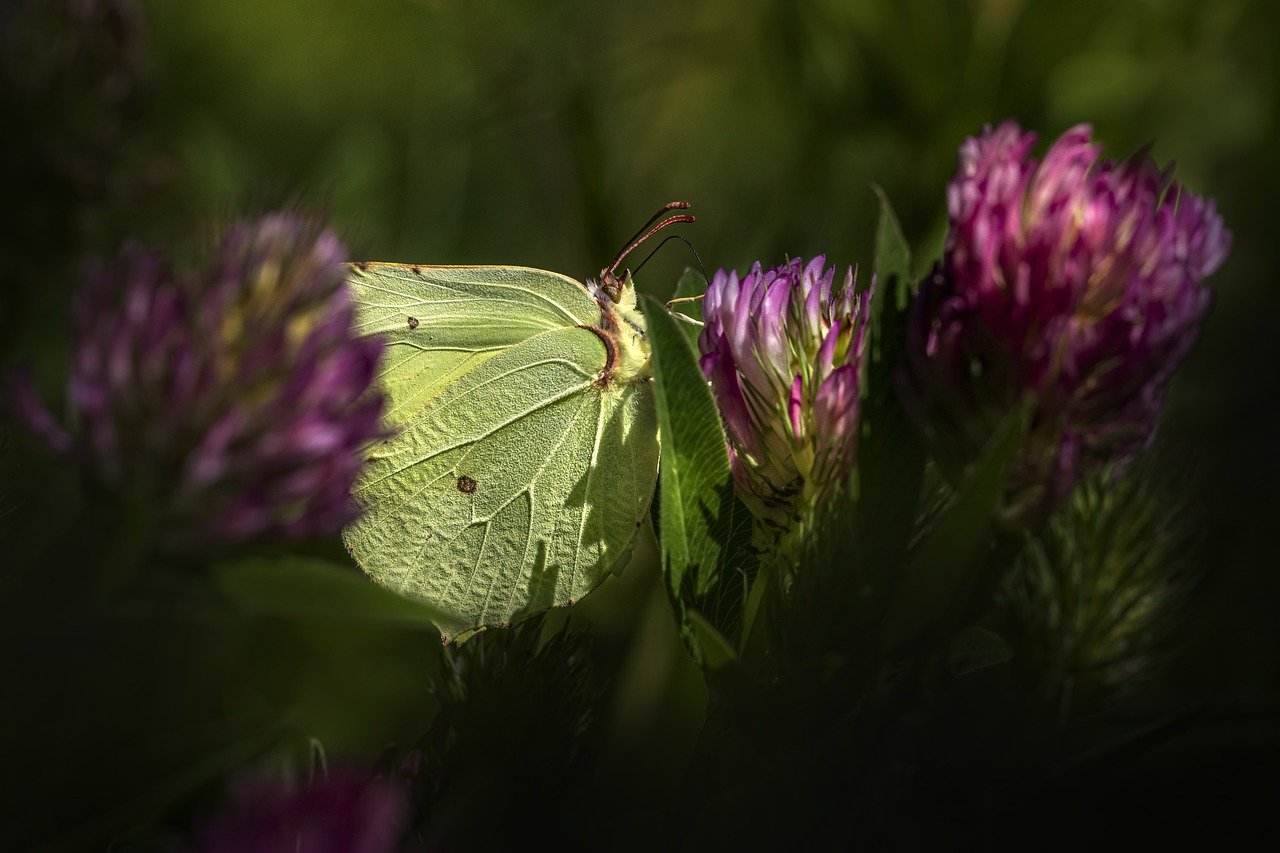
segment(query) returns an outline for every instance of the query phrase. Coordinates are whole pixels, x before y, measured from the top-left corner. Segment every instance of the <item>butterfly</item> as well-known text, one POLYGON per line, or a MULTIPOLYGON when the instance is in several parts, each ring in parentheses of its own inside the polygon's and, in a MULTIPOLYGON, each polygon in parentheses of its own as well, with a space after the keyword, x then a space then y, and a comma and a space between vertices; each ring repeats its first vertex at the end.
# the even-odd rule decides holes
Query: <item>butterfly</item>
POLYGON ((516 266, 437 266, 361 262, 348 267, 357 334, 382 336, 387 345, 378 382, 388 398, 386 421, 391 436, 366 449, 366 465, 352 492, 362 514, 343 531, 344 544, 362 569, 377 583, 455 615, 456 621, 438 625, 445 640, 489 626, 504 626, 547 609, 577 602, 628 559, 632 542, 647 516, 656 485, 660 452, 649 345, 630 272, 618 273, 623 260, 649 237, 674 223, 695 221, 691 214, 664 215, 689 203, 672 201, 650 218, 595 281, 582 282, 555 272, 516 266))

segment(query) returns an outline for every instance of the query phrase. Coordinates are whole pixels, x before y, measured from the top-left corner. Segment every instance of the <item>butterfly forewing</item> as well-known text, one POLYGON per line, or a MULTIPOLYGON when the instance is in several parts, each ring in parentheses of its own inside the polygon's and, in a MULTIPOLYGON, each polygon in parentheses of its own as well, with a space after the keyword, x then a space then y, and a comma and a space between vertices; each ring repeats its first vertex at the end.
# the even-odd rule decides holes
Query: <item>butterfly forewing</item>
POLYGON ((367 264, 351 267, 349 281, 357 307, 356 328, 359 335, 381 334, 389 346, 383 360, 382 384, 389 397, 387 420, 394 427, 413 417, 414 413, 469 370, 501 351, 546 330, 599 322, 599 307, 583 285, 566 276, 538 269, 514 267, 451 267, 367 264))

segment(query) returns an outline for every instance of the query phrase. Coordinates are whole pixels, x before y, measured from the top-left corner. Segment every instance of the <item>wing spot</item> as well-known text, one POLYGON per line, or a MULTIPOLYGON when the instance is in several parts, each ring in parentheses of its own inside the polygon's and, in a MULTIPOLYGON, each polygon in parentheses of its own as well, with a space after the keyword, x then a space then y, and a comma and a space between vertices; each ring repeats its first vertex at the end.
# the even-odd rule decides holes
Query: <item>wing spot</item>
POLYGON ((362 272, 367 272, 369 268, 370 264, 367 262, 358 262, 354 265, 362 272))
POLYGON ((419 319, 413 316, 408 316, 407 320, 408 328, 411 330, 417 329, 420 323, 419 319))
POLYGON ((476 480, 467 475, 463 475, 457 478, 457 487, 459 491, 465 494, 473 494, 477 491, 478 484, 476 480))
POLYGON ((418 265, 413 265, 411 268, 413 274, 421 276, 422 272, 421 267, 418 265))

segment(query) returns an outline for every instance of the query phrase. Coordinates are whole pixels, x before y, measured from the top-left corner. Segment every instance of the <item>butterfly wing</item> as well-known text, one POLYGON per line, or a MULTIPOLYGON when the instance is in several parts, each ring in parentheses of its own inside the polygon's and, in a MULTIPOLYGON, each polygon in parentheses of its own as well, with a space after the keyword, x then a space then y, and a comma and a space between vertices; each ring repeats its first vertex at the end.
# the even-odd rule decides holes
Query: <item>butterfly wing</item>
POLYGON ((599 322, 599 307, 584 286, 570 278, 543 270, 514 267, 442 267, 389 264, 368 264, 351 267, 349 281, 356 306, 356 332, 361 335, 382 334, 388 346, 380 381, 389 398, 387 420, 392 427, 399 427, 458 378, 505 349, 543 331, 599 322))
POLYGON ((365 513, 343 533, 350 552, 373 579, 407 595, 423 598, 458 615, 459 623, 440 627, 446 633, 506 623, 554 606, 573 603, 595 587, 627 551, 646 512, 657 479, 657 428, 651 383, 646 379, 603 386, 597 381, 609 356, 597 333, 579 326, 599 323, 599 307, 579 283, 552 273, 514 268, 372 268, 353 272, 358 324, 367 332, 385 335, 390 345, 382 381, 389 394, 393 437, 372 447, 355 495, 365 513))

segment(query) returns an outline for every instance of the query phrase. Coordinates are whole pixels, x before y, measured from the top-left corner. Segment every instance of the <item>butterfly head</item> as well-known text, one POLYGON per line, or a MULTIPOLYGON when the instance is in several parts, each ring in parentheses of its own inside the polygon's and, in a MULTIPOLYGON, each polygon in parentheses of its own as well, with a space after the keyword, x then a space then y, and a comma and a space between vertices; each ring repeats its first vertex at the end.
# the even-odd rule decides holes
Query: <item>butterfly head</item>
POLYGON ((609 267, 601 271, 598 283, 593 282, 593 290, 598 301, 602 296, 614 304, 619 303, 625 290, 631 285, 631 272, 624 270, 621 276, 609 267))
POLYGON ((679 214, 670 216, 654 225, 666 212, 675 209, 688 209, 688 202, 670 202, 662 208, 642 226, 608 266, 601 270, 598 281, 587 280, 587 287, 601 307, 600 327, 594 331, 609 338, 607 345, 611 353, 609 367, 603 375, 606 384, 624 387, 638 377, 649 375, 649 345, 646 337, 644 317, 638 308, 631 272, 620 267, 627 256, 657 232, 675 223, 696 221, 692 214, 679 214))

